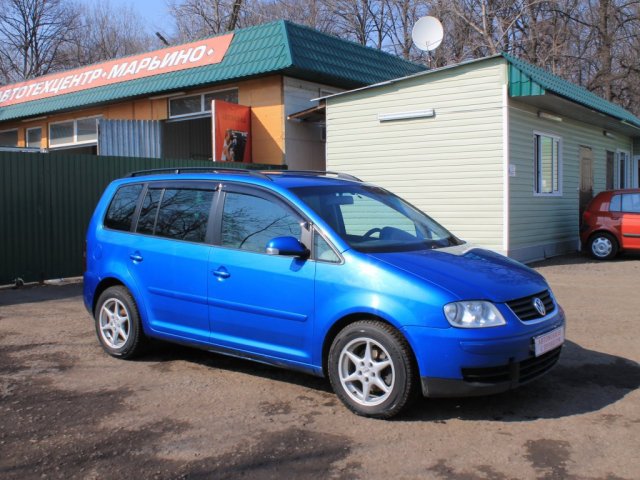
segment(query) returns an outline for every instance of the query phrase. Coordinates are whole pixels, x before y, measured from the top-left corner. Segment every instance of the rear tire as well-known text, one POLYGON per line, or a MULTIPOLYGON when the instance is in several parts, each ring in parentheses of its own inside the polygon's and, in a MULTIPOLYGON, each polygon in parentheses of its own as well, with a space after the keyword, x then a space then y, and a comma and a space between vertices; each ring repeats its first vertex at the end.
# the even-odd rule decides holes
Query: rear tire
POLYGON ((135 302, 129 291, 123 286, 114 286, 105 290, 99 297, 94 315, 96 332, 101 345, 108 354, 114 357, 125 359, 133 358, 143 352, 147 342, 142 329, 139 313, 135 302))
POLYGON ((588 243, 589 252, 592 257, 597 260, 611 260, 617 255, 619 247, 617 241, 614 236, 606 232, 597 232, 591 236, 588 243))
POLYGON ((410 348, 404 337, 395 329, 386 323, 374 320, 366 320, 353 323, 345 327, 335 338, 330 349, 328 360, 328 371, 333 390, 340 399, 350 410, 359 415, 376 418, 390 418, 400 413, 416 395, 417 383, 417 373, 410 348))

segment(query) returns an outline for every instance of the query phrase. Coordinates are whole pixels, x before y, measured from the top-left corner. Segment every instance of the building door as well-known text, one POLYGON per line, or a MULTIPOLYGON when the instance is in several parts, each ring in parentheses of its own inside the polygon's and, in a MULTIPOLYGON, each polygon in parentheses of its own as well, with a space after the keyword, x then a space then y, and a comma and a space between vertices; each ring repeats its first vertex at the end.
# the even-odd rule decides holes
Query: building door
POLYGON ((588 203, 593 197, 593 153, 591 148, 582 146, 580 148, 580 193, 579 197, 580 219, 588 203))

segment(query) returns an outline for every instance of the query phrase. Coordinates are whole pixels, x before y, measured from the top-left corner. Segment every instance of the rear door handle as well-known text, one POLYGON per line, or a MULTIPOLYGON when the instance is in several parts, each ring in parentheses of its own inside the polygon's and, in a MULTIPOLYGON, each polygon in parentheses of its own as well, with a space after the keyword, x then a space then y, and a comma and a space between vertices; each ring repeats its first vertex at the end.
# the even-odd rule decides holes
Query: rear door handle
POLYGON ((230 274, 225 267, 220 267, 220 268, 212 272, 213 275, 220 279, 225 279, 230 277, 231 275, 230 274))
POLYGON ((143 261, 143 257, 137 252, 130 255, 130 259, 135 263, 138 263, 143 261))

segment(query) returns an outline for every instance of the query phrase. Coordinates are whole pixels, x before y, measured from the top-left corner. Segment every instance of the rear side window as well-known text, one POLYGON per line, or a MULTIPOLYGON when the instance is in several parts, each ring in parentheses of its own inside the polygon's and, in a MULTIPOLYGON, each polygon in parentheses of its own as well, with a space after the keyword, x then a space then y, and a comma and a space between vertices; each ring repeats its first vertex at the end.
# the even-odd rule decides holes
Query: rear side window
POLYGON ((123 186, 118 189, 111 202, 104 220, 104 225, 106 228, 123 231, 130 231, 133 217, 136 207, 138 199, 142 190, 141 184, 123 186))
POLYGON ((609 207, 609 211, 613 212, 617 212, 621 211, 621 196, 619 195, 614 195, 611 199, 609 207))
POLYGON ((149 189, 143 201, 136 232, 140 233, 193 242, 204 242, 206 233, 210 210, 213 199, 214 191, 210 190, 188 189, 149 189))
POLYGON ((213 191, 203 190, 173 189, 166 189, 162 198, 154 232, 158 236, 196 242, 204 242, 210 210, 213 198, 213 191))
POLYGON ((622 211, 628 213, 640 213, 640 194, 623 194, 622 197, 622 211))

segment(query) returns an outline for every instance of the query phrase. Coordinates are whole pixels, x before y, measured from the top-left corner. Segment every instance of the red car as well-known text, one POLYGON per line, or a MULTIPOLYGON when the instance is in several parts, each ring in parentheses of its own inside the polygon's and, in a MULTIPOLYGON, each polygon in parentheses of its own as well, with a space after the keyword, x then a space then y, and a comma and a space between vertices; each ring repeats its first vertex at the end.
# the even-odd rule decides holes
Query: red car
POLYGON ((599 260, 608 260, 614 258, 620 250, 633 250, 640 251, 640 189, 625 189, 604 191, 595 196, 588 205, 583 215, 583 220, 581 228, 581 235, 582 245, 587 247, 592 257, 599 260))

